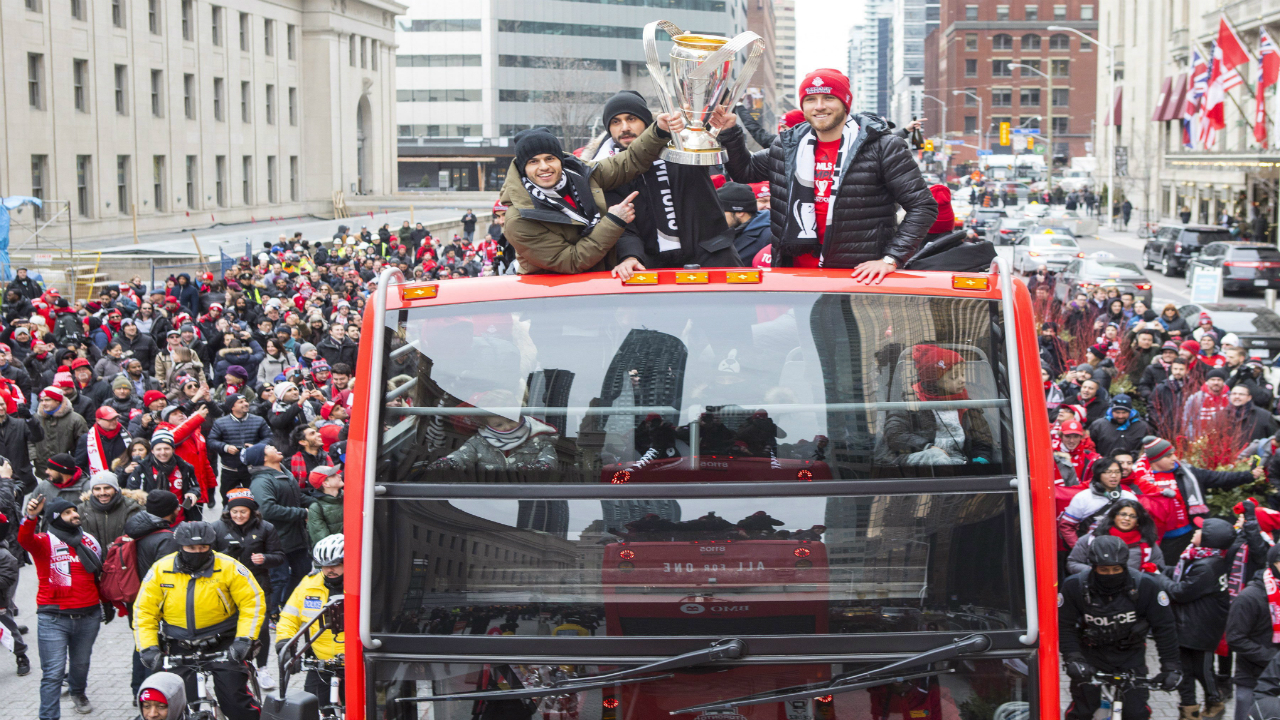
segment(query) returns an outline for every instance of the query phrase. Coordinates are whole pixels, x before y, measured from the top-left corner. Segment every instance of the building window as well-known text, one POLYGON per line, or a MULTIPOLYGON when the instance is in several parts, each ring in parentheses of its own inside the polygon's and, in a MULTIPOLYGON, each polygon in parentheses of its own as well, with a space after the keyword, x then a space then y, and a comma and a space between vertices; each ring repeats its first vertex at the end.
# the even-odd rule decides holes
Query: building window
POLYGON ((992 41, 994 50, 1013 50, 1013 39, 1012 35, 1001 33, 993 36, 992 41))
MULTIPOLYGON (((31 195, 44 201, 45 197, 45 193, 47 166, 47 155, 31 155, 31 195)), ((44 216, 43 208, 38 206, 35 210, 35 216, 37 220, 42 220, 44 216)))
POLYGON ((77 155, 76 160, 77 213, 82 217, 91 217, 90 198, 91 157, 87 155, 77 155))
POLYGON ((215 157, 215 198, 217 206, 222 207, 226 207, 226 175, 227 169, 226 156, 219 155, 215 157))
POLYGON ((29 102, 30 107, 37 110, 44 110, 43 92, 44 87, 43 78, 43 54, 28 53, 28 80, 29 102))
POLYGON ((1061 88, 1054 88, 1052 91, 1052 96, 1051 103, 1053 107, 1065 107, 1069 105, 1069 89, 1061 88))
POLYGON ((1041 70, 1041 61, 1038 59, 1021 59, 1020 63, 1031 67, 1038 71, 1041 70))
POLYGON ((977 51, 978 49, 979 42, 977 33, 967 33, 965 36, 965 51, 977 51))
POLYGON ((116 112, 120 115, 127 115, 127 87, 128 79, 127 66, 123 65, 114 65, 114 76, 115 90, 114 95, 116 112))
POLYGON ((991 107, 1012 107, 1012 101, 1013 93, 1011 89, 993 89, 991 92, 991 107))
POLYGON ((1032 129, 1040 129, 1040 116, 1033 116, 1022 120, 1018 123, 1017 127, 1032 129))
MULTIPOLYGON (((397 90, 397 102, 482 102, 482 89, 433 89, 431 90, 397 90)), ((536 90, 499 90, 499 100, 506 102, 550 102, 555 94, 536 90)), ((559 96, 581 102, 603 102, 609 98, 609 93, 600 93, 567 91, 559 96)))
POLYGON ((1060 33, 1049 36, 1049 50, 1070 50, 1070 39, 1067 34, 1060 33))
POLYGON ((287 60, 296 60, 295 41, 295 26, 291 24, 287 24, 286 29, 286 40, 287 60))
POLYGON ((251 84, 247 80, 241 83, 241 107, 242 123, 246 124, 251 123, 251 84))
POLYGON ((358 36, 352 35, 350 36, 349 51, 349 65, 353 68, 357 66, 357 56, 358 36))
POLYGON ((1011 77, 1013 73, 1010 66, 1011 60, 1003 59, 1005 60, 992 60, 992 75, 995 77, 1011 77))
POLYGON ((151 70, 151 110, 154 117, 163 117, 163 105, 162 101, 163 91, 163 76, 161 70, 151 70))
MULTIPOLYGON (((976 134, 978 124, 976 116, 965 116, 964 121, 964 134, 976 134)), ((967 101, 966 104, 970 104, 967 101)))
POLYGON ((378 54, 379 50, 378 41, 370 39, 370 69, 374 71, 378 71, 378 54))
POLYGON ((1054 77, 1069 77, 1069 71, 1070 61, 1067 59, 1054 59, 1050 61, 1051 75, 1054 77))
POLYGON ((1094 20, 1094 10, 1095 6, 1091 4, 1080 5, 1080 20, 1094 20))
POLYGON ((165 184, 165 156, 156 154, 153 158, 153 203, 155 211, 160 212, 164 211, 166 206, 164 194, 165 184))
POLYGON ((215 121, 224 121, 224 80, 221 78, 213 78, 213 108, 215 121))
POLYGON ((1052 132, 1056 135, 1063 135, 1069 133, 1069 117, 1056 116, 1052 118, 1052 132))
POLYGON ((83 59, 73 59, 73 104, 76 111, 88 113, 89 109, 87 98, 87 85, 89 76, 88 69, 88 61, 83 59))
POLYGON ((148 0, 148 25, 150 33, 154 35, 161 35, 159 0, 148 0))
POLYGON ((297 89, 291 86, 288 90, 288 95, 287 99, 288 103, 288 110, 289 126, 297 126, 297 89))
POLYGON ((181 7, 182 35, 184 40, 189 41, 193 39, 192 19, 193 7, 193 0, 182 0, 181 7))
POLYGON ((975 58, 965 59, 965 77, 977 77, 978 73, 978 60, 975 58))
POLYGON ((119 215, 128 215, 132 214, 129 190, 129 183, 130 157, 126 155, 121 155, 117 157, 117 210, 119 215))
POLYGON ((276 156, 270 155, 267 158, 267 192, 268 202, 272 204, 277 203, 276 190, 276 184, 277 160, 276 156))
POLYGON ((978 104, 976 98, 976 88, 965 88, 964 101, 964 105, 968 107, 977 107, 978 104))
POLYGON ((996 5, 996 21, 1009 21, 1009 5, 996 5))
POLYGON ((118 28, 125 28, 125 17, 124 0, 111 0, 111 12, 112 24, 118 28))
POLYGON ((238 14, 239 22, 239 47, 242 52, 250 52, 250 31, 249 24, 250 20, 248 14, 242 12, 238 14))
MULTIPOLYGON (((481 28, 481 19, 448 19, 446 20, 411 20, 408 25, 403 24, 399 25, 400 30, 408 32, 479 32, 481 28)), ((721 13, 724 8, 720 8, 721 13)))
POLYGON ((1025 107, 1038 107, 1040 104, 1040 88, 1024 88, 1020 88, 1020 106, 1025 107))
POLYGON ((978 20, 978 5, 965 5, 965 21, 974 21, 978 20))
POLYGON ((37 12, 41 12, 42 10, 40 0, 25 0, 25 7, 28 11, 37 12))
POLYGON ((1024 51, 1032 50, 1037 51, 1041 49, 1041 37, 1037 34, 1029 33, 1022 36, 1021 41, 1021 49, 1024 51))
POLYGON ((363 70, 367 68, 367 63, 368 49, 367 38, 361 37, 360 42, 360 66, 363 70))
POLYGON ((1054 20, 1067 20, 1067 5, 1053 5, 1053 14, 1054 20))
POLYGON ((252 204, 252 156, 242 156, 242 203, 247 206, 252 204))
POLYGON ((184 102, 184 114, 187 119, 195 119, 195 78, 194 74, 184 74, 183 82, 184 102))
POLYGON ((274 21, 270 19, 264 19, 264 52, 266 56, 274 56, 274 21))
POLYGON ((267 84, 265 94, 265 113, 267 125, 275 125, 274 105, 275 86, 271 84, 267 84))
POLYGON ((1024 20, 1029 21, 1038 21, 1038 5, 1026 5, 1024 8, 1024 20))
MULTIPOLYGON (((398 55, 396 57, 396 67, 481 67, 481 55, 457 54, 423 55, 398 55)), ((548 58, 533 56, 499 55, 497 64, 501 67, 544 67, 548 58)), ((575 59, 586 70, 617 70, 617 60, 601 60, 575 59), (596 66, 601 62, 604 66, 596 66)))
POLYGON ((217 6, 212 6, 211 11, 211 32, 212 42, 214 46, 222 46, 222 29, 224 8, 217 6))
POLYGON ((197 205, 197 164, 197 157, 193 155, 187 155, 185 158, 185 183, 186 203, 187 209, 196 209, 197 205))
POLYGON ((81 21, 85 20, 84 8, 84 4, 83 0, 71 0, 71 14, 72 18, 81 21))
MULTIPOLYGON (((290 156, 289 162, 290 166, 290 200, 294 202, 298 201, 298 156, 290 156)), ((428 535, 428 541, 431 539, 428 535)))

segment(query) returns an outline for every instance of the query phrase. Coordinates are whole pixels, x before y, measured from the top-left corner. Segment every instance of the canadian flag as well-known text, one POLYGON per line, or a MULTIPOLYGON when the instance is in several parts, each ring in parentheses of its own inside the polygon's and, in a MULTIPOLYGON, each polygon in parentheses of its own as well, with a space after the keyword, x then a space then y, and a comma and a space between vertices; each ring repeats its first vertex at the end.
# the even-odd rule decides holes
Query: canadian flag
POLYGON ((1265 29, 1261 32, 1260 41, 1260 56, 1256 85, 1256 100, 1254 126, 1254 137, 1263 147, 1267 147, 1267 134, 1266 91, 1268 87, 1275 85, 1280 78, 1280 50, 1265 29))

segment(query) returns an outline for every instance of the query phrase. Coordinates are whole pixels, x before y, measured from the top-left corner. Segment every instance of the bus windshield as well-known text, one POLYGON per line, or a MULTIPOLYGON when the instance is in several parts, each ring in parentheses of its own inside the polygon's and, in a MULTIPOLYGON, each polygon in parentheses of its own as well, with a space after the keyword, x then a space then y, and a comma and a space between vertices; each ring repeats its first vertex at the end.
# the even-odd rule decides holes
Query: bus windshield
POLYGON ((378 476, 387 483, 505 483, 572 484, 782 482, 1005 475, 1014 472, 1009 397, 998 303, 982 299, 827 293, 728 292, 566 296, 530 302, 499 301, 389 311, 378 476))

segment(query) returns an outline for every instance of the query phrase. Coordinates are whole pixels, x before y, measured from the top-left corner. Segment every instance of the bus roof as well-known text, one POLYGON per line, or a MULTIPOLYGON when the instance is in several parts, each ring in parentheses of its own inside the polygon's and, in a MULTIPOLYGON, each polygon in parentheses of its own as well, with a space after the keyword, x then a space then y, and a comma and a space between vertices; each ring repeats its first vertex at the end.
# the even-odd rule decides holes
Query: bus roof
POLYGON ((851 270, 782 268, 768 269, 743 268, 739 269, 675 270, 648 271, 646 283, 624 283, 604 272, 564 275, 549 274, 476 278, 463 281, 412 282, 393 287, 387 298, 387 310, 501 300, 540 299, 569 296, 670 292, 746 291, 896 294, 989 299, 998 299, 1000 295, 995 276, 986 274, 916 271, 896 271, 877 286, 852 281, 851 270))

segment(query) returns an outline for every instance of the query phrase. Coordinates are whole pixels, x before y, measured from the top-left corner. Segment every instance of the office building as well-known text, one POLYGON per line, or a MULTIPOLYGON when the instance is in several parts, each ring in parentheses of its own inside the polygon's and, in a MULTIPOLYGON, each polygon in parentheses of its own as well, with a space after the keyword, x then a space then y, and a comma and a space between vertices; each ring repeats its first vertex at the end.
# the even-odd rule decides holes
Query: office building
POLYGON ((892 21, 890 77, 891 96, 889 112, 889 119, 901 125, 922 114, 924 75, 924 45, 926 36, 939 25, 940 0, 892 0, 892 21))
POLYGON ((863 20, 850 29, 849 60, 848 74, 851 80, 855 109, 885 116, 889 115, 892 37, 892 0, 865 0, 863 20))
POLYGON ((777 45, 775 53, 777 96, 783 108, 795 108, 797 94, 796 55, 795 0, 773 0, 776 20, 775 34, 777 45))
POLYGON ((754 32, 764 40, 764 49, 757 68, 748 84, 743 103, 753 112, 758 113, 757 120, 763 123, 766 128, 775 127, 779 113, 778 109, 776 53, 778 49, 776 34, 776 20, 773 0, 748 0, 748 29, 754 32))

